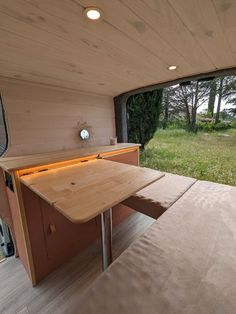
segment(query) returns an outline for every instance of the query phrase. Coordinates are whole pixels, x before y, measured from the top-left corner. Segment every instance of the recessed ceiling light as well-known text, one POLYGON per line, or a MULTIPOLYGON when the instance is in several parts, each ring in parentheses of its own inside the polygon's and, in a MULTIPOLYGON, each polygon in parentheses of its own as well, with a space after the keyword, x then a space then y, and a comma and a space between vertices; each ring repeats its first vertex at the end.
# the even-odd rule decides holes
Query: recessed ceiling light
POLYGON ((89 7, 85 9, 84 12, 85 17, 89 19, 90 20, 97 21, 102 19, 103 17, 103 13, 101 9, 94 7, 89 7))
POLYGON ((172 71, 177 69, 177 66, 173 65, 169 66, 168 69, 172 71))

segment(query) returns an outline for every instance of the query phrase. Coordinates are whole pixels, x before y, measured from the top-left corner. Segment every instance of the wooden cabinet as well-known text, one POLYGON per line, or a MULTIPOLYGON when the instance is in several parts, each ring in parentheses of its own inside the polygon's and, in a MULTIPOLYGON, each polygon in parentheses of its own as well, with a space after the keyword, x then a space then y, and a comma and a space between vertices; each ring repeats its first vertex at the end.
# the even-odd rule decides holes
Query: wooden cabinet
POLYGON ((56 210, 55 208, 48 204, 25 186, 22 184, 22 194, 24 199, 24 203, 26 216, 33 259, 36 281, 38 282, 53 270, 93 243, 99 236, 99 230, 96 219, 94 219, 85 224, 77 225, 72 223, 56 210))
POLYGON ((84 249, 96 240, 98 236, 98 232, 95 218, 86 223, 77 225, 72 223, 56 210, 41 199, 40 202, 43 220, 43 225, 46 243, 46 247, 48 259, 55 263, 59 260, 61 261, 65 260, 74 255, 78 252, 84 249))
MULTIPOLYGON (((115 146, 94 147, 62 152, 56 152, 34 156, 21 156, 13 158, 4 158, 0 160, 0 216, 10 227, 12 232, 14 229, 14 242, 19 254, 19 256, 28 273, 33 285, 37 283, 48 274, 61 265, 96 241, 100 239, 100 216, 95 218, 84 224, 77 225, 70 222, 52 206, 51 206, 24 185, 20 183, 20 176, 36 171, 40 172, 49 169, 60 167, 89 159, 93 159, 97 157, 106 158, 113 161, 134 165, 138 165, 139 160, 138 145, 122 143, 115 146), (9 187, 6 187, 4 172, 9 174, 10 183, 9 187)), ((113 226, 117 225, 133 213, 133 210, 123 205, 118 205, 113 208, 113 226)))
MULTIPOLYGON (((36 282, 38 282, 55 269, 86 248, 94 243, 95 241, 100 240, 100 215, 86 223, 77 225, 71 222, 66 218, 52 206, 47 203, 23 184, 21 184, 21 188, 24 204, 25 213, 28 229, 36 282)), ((113 227, 125 220, 129 215, 133 213, 133 210, 123 205, 118 205, 113 208, 113 227)), ((137 151, 130 152, 108 156, 109 160, 137 165, 138 163, 138 155, 137 151)))

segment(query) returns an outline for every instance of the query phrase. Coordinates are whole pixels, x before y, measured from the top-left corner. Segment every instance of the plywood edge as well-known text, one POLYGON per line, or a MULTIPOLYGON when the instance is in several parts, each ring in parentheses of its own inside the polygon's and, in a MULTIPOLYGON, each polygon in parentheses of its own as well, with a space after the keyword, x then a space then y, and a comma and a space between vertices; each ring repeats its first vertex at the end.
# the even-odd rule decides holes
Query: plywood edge
POLYGON ((23 235, 24 241, 25 250, 27 258, 28 273, 30 277, 32 285, 35 286, 37 282, 36 283, 35 271, 32 254, 31 246, 28 229, 27 224, 25 211, 24 206, 19 179, 19 176, 17 171, 15 171, 10 174, 12 174, 13 184, 15 190, 18 207, 20 214, 21 220, 20 222, 23 235))

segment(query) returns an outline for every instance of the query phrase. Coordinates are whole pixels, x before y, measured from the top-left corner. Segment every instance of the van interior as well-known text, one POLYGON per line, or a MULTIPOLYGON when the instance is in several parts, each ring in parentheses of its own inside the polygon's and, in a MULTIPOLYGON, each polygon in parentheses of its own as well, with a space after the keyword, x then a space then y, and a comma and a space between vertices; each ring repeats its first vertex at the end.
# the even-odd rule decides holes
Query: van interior
POLYGON ((136 94, 192 80, 202 80, 236 73, 236 1, 220 0, 39 0, 10 0, 0 2, 0 236, 1 243, 0 266, 0 314, 72 313, 89 314, 96 313, 135 314, 209 314, 236 313, 236 187, 196 179, 139 166, 140 143, 128 143, 126 103, 129 97, 136 94))

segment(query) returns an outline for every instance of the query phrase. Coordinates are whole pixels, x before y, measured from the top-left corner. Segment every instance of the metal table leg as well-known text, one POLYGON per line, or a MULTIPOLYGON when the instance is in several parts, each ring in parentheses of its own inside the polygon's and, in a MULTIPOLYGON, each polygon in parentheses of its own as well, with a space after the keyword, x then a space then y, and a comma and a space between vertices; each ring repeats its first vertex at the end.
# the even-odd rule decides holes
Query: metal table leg
POLYGON ((101 234, 102 252, 103 270, 105 270, 112 262, 112 208, 110 208, 110 209, 100 214, 101 216, 101 234))

